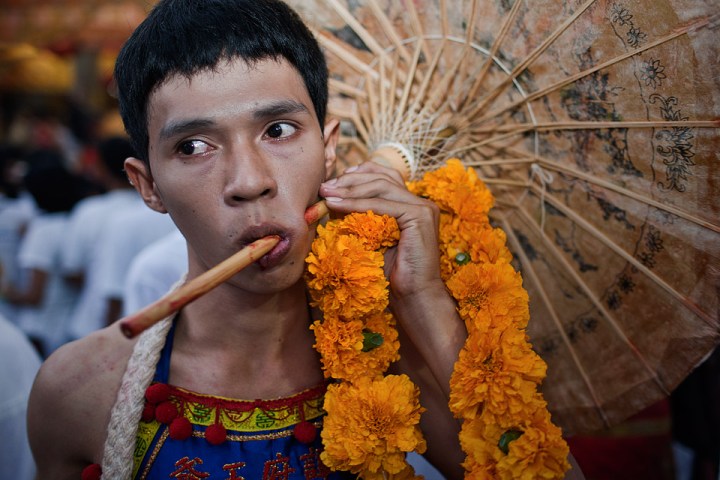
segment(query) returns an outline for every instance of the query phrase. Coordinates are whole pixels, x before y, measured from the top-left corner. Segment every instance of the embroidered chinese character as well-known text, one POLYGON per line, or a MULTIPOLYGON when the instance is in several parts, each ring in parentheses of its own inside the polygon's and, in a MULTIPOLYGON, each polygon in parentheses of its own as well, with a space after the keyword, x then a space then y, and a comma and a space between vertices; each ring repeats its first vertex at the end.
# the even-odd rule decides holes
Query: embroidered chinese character
POLYGON ((142 458, 149 447, 148 442, 143 438, 138 438, 136 442, 136 446, 133 455, 136 458, 142 458))
POLYGON ((203 463, 201 459, 197 457, 191 460, 186 456, 177 461, 174 465, 179 468, 168 476, 171 478, 176 478, 182 480, 196 480, 209 477, 210 473, 204 472, 196 471, 195 466, 203 463))
POLYGON ((191 414, 194 420, 200 422, 211 420, 212 408, 201 404, 191 404, 191 414))
POLYGON ((280 453, 276 453, 276 460, 269 460, 265 462, 263 473, 263 480, 289 480, 291 474, 295 472, 295 469, 290 467, 289 457, 284 456, 280 453))
POLYGON ((229 471, 229 475, 225 480, 246 480, 242 475, 241 477, 237 471, 244 467, 247 464, 244 462, 238 462, 234 463, 228 464, 223 465, 223 470, 229 471))
POLYGON ((310 448, 308 453, 301 456, 300 459, 303 464, 304 479, 308 480, 327 479, 330 473, 330 469, 324 464, 320 458, 319 451, 314 448, 310 448))
POLYGON ((256 426, 260 428, 268 428, 272 427, 276 420, 270 416, 265 412, 262 411, 257 413, 256 420, 256 426))

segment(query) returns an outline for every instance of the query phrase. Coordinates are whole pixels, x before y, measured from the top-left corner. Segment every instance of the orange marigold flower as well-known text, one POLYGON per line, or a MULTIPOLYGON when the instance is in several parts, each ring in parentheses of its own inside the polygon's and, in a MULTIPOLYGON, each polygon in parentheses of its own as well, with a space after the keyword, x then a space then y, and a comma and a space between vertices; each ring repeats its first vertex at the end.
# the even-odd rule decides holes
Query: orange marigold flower
POLYGON ((512 255, 506 245, 507 238, 505 232, 499 228, 489 228, 476 232, 471 232, 466 229, 461 230, 460 233, 466 240, 470 246, 470 254, 474 262, 481 263, 510 263, 512 260, 512 255))
POLYGON ((466 221, 480 221, 487 217, 487 212, 492 208, 494 201, 492 194, 477 176, 474 169, 470 168, 466 169, 458 159, 449 159, 445 166, 437 170, 426 173, 422 180, 410 183, 408 187, 412 192, 430 198, 443 210, 462 216, 466 221))
POLYGON ((497 478, 495 467, 496 463, 502 458, 503 454, 497 445, 498 441, 504 430, 500 425, 488 420, 483 416, 478 416, 474 418, 465 420, 462 424, 459 436, 460 443, 463 451, 467 453, 467 457, 463 465, 467 471, 475 472, 476 478, 497 478))
POLYGON ((352 369, 357 362, 348 362, 348 358, 358 357, 363 347, 363 322, 359 320, 341 321, 337 317, 327 316, 323 321, 317 320, 309 327, 314 331, 316 341, 314 348, 320 353, 325 377, 341 379, 355 376, 357 372, 352 369), (349 363, 352 365, 347 369, 349 363))
POLYGON ((562 436, 561 430, 551 422, 549 413, 543 408, 539 408, 528 420, 527 424, 522 427, 522 434, 515 440, 509 443, 508 454, 499 460, 497 464, 497 470, 501 478, 530 480, 539 479, 563 479, 566 471, 571 467, 568 461, 569 448, 562 436))
POLYGON ((319 307, 324 313, 347 318, 368 314, 384 310, 387 305, 388 292, 386 288, 388 284, 383 272, 384 259, 381 253, 367 250, 361 240, 354 236, 331 234, 320 225, 318 236, 313 244, 312 250, 307 259, 307 282, 313 305, 319 307))
POLYGON ((475 461, 472 456, 467 456, 464 462, 461 464, 466 471, 464 476, 464 480, 497 480, 497 475, 494 463, 490 463, 482 465, 475 461))
POLYGON ((333 470, 346 470, 356 474, 363 472, 364 478, 384 471, 393 475, 406 469, 405 453, 412 451, 424 452, 426 446, 419 427, 420 415, 424 410, 419 403, 419 391, 406 375, 396 376, 392 375, 375 381, 362 377, 354 384, 343 383, 329 386, 325 399, 324 407, 328 414, 321 434, 325 448, 321 456, 322 461, 333 470))
POLYGON ((458 217, 442 214, 440 223, 441 273, 445 281, 464 266, 457 261, 456 255, 463 253, 470 256, 470 261, 474 263, 510 263, 513 257, 506 245, 506 236, 503 230, 498 228, 492 228, 489 223, 484 224, 464 222, 458 217))
MULTIPOLYGON (((460 314, 466 321, 478 318, 483 318, 487 321, 493 322, 496 317, 504 317, 510 319, 517 328, 525 328, 529 319, 529 298, 526 291, 522 286, 522 277, 509 263, 495 263, 493 264, 469 264, 462 268, 452 277, 448 280, 447 285, 453 296, 458 301, 460 314)), ((471 333, 475 327, 470 321, 467 327, 471 333)))
POLYGON ((544 402, 540 398, 521 419, 510 419, 506 417, 497 417, 487 412, 473 419, 464 421, 459 436, 463 450, 469 453, 464 465, 467 470, 473 472, 472 478, 486 478, 485 474, 489 472, 490 478, 501 479, 511 479, 522 478, 528 480, 542 478, 554 479, 563 477, 569 466, 567 459, 569 449, 562 437, 560 429, 552 424, 544 402), (502 437, 508 433, 515 433, 509 440, 502 437), (504 441, 504 449, 500 446, 504 441))
POLYGON ((450 409, 460 418, 473 418, 477 415, 479 406, 495 414, 517 414, 524 411, 526 404, 532 402, 538 385, 546 375, 546 364, 531 348, 523 332, 510 327, 501 332, 494 330, 484 335, 470 335, 460 354, 451 378, 450 409))
POLYGON ((371 250, 376 250, 393 246, 399 241, 400 235, 399 227, 395 218, 385 215, 380 215, 374 214, 371 210, 364 213, 351 213, 346 216, 340 221, 333 221, 328 223, 327 227, 335 230, 339 234, 357 236, 365 245, 366 249, 371 250))
POLYGON ((334 317, 327 317, 322 321, 315 321, 310 328, 315 331, 316 342, 314 346, 321 356, 325 377, 353 381, 364 376, 375 378, 382 376, 392 362, 399 359, 399 351, 398 333, 394 326, 394 320, 392 314, 381 312, 364 320, 358 319, 345 321, 334 317), (380 334, 384 340, 381 345, 369 351, 363 352, 363 332, 370 332, 380 334))

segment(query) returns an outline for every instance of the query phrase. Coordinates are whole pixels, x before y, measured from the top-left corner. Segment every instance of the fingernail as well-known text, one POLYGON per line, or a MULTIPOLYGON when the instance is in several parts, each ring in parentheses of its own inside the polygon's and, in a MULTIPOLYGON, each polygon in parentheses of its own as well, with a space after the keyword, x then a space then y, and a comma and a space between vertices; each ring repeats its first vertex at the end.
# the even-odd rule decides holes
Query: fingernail
POLYGON ((325 186, 330 186, 334 185, 337 181, 337 178, 334 178, 322 183, 325 186))
POLYGON ((358 166, 352 166, 345 170, 345 173, 351 173, 357 170, 358 168, 358 166))
POLYGON ((338 203, 342 201, 343 199, 339 197, 325 197, 325 201, 332 203, 338 203))

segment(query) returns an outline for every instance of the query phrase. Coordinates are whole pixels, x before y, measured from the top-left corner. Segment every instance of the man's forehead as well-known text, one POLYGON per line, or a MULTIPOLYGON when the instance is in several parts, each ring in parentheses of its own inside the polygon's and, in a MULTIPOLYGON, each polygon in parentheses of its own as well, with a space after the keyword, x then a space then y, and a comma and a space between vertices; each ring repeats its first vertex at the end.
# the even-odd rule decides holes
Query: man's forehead
POLYGON ((148 97, 148 112, 150 114, 160 95, 165 101, 186 95, 188 90, 201 90, 202 85, 207 84, 211 85, 211 90, 205 93, 212 94, 218 89, 223 89, 227 86, 230 90, 235 91, 239 94, 250 93, 259 97, 265 92, 273 91, 273 86, 282 88, 276 88, 276 93, 285 92, 290 96, 293 92, 292 85, 298 88, 294 91, 305 97, 301 103, 311 102, 305 83, 299 71, 289 62, 283 58, 276 59, 268 58, 250 62, 238 57, 234 59, 221 59, 216 65, 199 69, 191 73, 181 72, 175 72, 168 75, 152 89, 148 97), (256 89, 248 93, 247 86, 251 77, 261 78, 266 77, 256 89), (231 80, 234 76, 236 81, 231 80))

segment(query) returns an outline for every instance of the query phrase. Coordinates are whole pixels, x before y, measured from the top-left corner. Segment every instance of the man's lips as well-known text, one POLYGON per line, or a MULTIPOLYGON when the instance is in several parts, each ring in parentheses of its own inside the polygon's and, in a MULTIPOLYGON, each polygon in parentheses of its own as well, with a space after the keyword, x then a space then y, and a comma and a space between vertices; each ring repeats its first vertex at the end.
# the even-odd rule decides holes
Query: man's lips
POLYGON ((266 269, 277 265, 288 252, 291 246, 290 233, 285 229, 276 225, 259 225, 261 226, 251 227, 244 231, 240 241, 241 249, 258 239, 273 235, 280 237, 278 244, 266 254, 255 262, 262 268, 266 269))
POLYGON ((263 269, 271 268, 279 264, 289 251, 291 246, 290 240, 286 237, 281 237, 281 238, 277 245, 266 254, 259 259, 256 263, 263 269))

